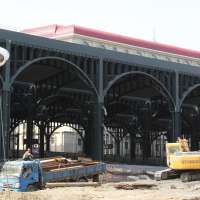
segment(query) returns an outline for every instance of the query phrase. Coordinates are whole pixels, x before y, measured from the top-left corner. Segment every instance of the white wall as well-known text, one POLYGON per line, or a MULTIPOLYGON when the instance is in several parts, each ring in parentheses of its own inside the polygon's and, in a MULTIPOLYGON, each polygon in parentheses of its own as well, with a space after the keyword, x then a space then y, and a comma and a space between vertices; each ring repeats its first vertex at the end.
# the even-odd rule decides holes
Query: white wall
POLYGON ((75 132, 71 131, 65 131, 61 132, 55 132, 52 137, 50 141, 50 151, 61 152, 68 152, 73 153, 82 152, 83 144, 83 143, 80 136, 75 132), (80 143, 81 140, 81 145, 80 143))

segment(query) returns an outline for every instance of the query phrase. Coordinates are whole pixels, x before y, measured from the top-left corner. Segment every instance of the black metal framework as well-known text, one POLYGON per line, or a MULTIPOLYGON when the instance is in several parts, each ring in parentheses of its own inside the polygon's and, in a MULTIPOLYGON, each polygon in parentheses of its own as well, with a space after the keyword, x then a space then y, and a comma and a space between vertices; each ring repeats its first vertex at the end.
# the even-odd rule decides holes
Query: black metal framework
MULTIPOLYGON (((98 160, 103 160, 103 135, 105 131, 109 132, 115 140, 116 147, 116 155, 120 155, 120 143, 124 137, 129 137, 130 145, 130 160, 135 160, 137 143, 140 146, 143 160, 147 160, 152 157, 154 144, 162 143, 161 138, 173 141, 184 133, 190 140, 194 149, 198 148, 200 138, 198 133, 200 80, 200 70, 194 66, 135 55, 131 55, 113 51, 47 39, 4 30, 0 30, 0 46, 5 47, 10 53, 10 59, 1 69, 0 74, 2 109, 3 113, 1 127, 4 137, 1 137, 1 144, 5 143, 5 148, 6 157, 9 157, 9 144, 13 129, 22 122, 27 122, 26 147, 31 146, 33 137, 33 125, 36 124, 39 128, 40 157, 44 156, 44 141, 46 141, 46 147, 49 151, 49 143, 51 135, 54 129, 65 124, 70 124, 74 127, 81 127, 84 132, 84 150, 87 155, 98 160)), ((1 145, 0 157, 3 158, 3 150, 1 145)))

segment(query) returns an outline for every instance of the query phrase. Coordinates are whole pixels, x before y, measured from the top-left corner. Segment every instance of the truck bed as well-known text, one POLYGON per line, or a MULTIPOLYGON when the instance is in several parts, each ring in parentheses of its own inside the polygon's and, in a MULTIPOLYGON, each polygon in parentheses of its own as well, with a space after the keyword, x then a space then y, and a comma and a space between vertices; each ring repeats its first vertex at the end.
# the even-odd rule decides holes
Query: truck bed
POLYGON ((106 165, 105 163, 95 162, 93 164, 86 166, 84 165, 80 165, 55 169, 50 171, 42 171, 43 183, 50 182, 63 181, 61 180, 73 179, 75 180, 81 177, 88 177, 103 173, 106 171, 106 165))

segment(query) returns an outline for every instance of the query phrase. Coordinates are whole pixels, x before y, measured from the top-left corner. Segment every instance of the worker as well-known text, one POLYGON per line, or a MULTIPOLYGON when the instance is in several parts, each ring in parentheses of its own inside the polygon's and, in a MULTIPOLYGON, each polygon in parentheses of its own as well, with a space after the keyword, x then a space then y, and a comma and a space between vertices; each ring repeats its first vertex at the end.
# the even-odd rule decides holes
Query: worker
POLYGON ((26 152, 24 154, 22 158, 22 159, 26 161, 29 160, 33 160, 33 155, 31 154, 31 150, 29 147, 26 152))

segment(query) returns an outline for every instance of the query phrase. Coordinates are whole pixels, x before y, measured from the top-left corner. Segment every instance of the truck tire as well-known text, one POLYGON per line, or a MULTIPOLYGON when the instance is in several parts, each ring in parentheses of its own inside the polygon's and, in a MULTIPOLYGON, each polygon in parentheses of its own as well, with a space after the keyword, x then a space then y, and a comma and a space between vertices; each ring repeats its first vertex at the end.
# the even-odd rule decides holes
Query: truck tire
POLYGON ((93 176, 93 182, 99 182, 99 174, 97 174, 93 176))
POLYGON ((78 182, 88 182, 88 179, 85 177, 80 177, 78 180, 78 182))
POLYGON ((26 191, 29 192, 37 191, 38 189, 39 188, 35 185, 28 185, 26 191))

